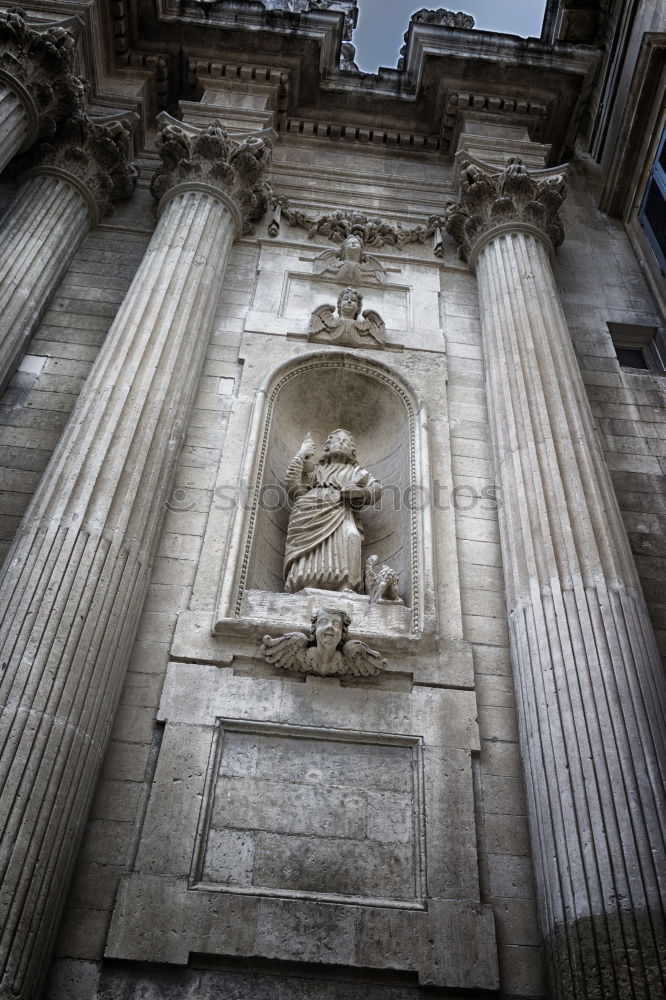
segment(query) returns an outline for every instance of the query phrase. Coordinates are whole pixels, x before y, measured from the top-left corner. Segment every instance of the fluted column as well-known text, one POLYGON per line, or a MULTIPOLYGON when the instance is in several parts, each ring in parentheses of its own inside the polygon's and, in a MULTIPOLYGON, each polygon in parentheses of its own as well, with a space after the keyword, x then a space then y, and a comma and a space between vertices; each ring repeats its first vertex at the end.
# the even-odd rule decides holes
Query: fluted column
POLYGON ((136 182, 136 168, 129 162, 131 131, 126 121, 104 119, 96 121, 77 113, 68 121, 54 142, 39 145, 29 159, 34 166, 24 176, 23 184, 0 224, 0 391, 11 376, 51 297, 90 227, 111 210, 112 201, 130 195, 136 182))
POLYGON ((449 212, 447 226, 477 274, 495 471, 501 486, 500 525, 511 642, 541 925, 555 996, 561 1000, 664 1000, 666 945, 664 906, 666 797, 664 791, 666 686, 655 640, 558 295, 548 253, 564 238, 557 212, 566 191, 562 170, 529 172, 515 159, 502 171, 469 158, 462 172, 462 201, 449 212))
POLYGON ((0 585, 0 660, 5 671, 0 686, 0 784, 3 806, 0 839, 0 954, 3 958, 0 996, 36 1000, 119 696, 144 599, 156 543, 230 251, 236 235, 265 210, 267 185, 261 180, 270 152, 261 139, 233 142, 221 126, 186 130, 166 121, 157 142, 165 165, 154 178, 153 191, 160 199, 161 216, 145 256, 86 383, 77 406, 21 526, 0 585))
POLYGON ((30 147, 35 140, 52 138, 58 123, 81 108, 84 86, 82 80, 75 75, 75 35, 80 25, 79 18, 69 18, 62 22, 44 25, 30 25, 24 14, 15 8, 7 12, 0 12, 0 172, 17 153, 30 147))

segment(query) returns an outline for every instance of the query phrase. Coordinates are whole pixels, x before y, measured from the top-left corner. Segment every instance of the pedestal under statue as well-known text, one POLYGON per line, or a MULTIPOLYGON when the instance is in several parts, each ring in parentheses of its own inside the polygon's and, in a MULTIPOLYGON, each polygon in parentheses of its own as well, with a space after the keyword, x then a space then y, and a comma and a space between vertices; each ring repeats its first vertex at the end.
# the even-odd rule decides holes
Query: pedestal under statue
POLYGON ((353 436, 345 429, 336 429, 328 435, 320 461, 314 464, 315 444, 309 433, 287 468, 285 481, 289 496, 294 503, 288 526, 285 554, 285 592, 294 593, 307 587, 336 591, 350 590, 362 593, 364 584, 361 557, 363 530, 360 518, 360 509, 374 502, 381 494, 381 484, 357 463, 356 446, 353 436))

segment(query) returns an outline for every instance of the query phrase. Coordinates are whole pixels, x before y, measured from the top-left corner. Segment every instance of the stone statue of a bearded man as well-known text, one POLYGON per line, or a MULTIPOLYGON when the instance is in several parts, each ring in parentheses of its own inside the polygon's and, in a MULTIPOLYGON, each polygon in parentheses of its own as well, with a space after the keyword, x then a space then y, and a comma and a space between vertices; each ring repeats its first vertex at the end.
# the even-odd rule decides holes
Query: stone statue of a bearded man
POLYGON ((311 435, 307 435, 301 447, 288 466, 285 481, 290 498, 294 503, 288 526, 285 556, 285 591, 292 593, 307 587, 336 591, 350 590, 363 593, 363 576, 361 558, 363 531, 359 513, 362 507, 373 503, 381 494, 381 485, 357 463, 355 440, 345 429, 336 429, 328 435, 321 458, 317 464, 313 462, 315 447, 311 435))

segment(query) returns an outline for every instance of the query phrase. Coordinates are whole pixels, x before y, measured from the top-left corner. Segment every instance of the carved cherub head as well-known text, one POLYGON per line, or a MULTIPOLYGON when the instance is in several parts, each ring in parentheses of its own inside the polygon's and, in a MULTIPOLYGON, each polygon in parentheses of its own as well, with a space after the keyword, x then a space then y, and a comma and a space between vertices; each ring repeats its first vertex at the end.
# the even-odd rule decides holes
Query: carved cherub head
POLYGON ((336 649, 340 649, 347 640, 349 627, 351 623, 351 619, 347 613, 339 609, 320 608, 312 616, 312 626, 308 636, 309 642, 317 646, 317 649, 328 655, 332 654, 336 649))
POLYGON ((340 255, 342 259, 360 263, 363 256, 363 240, 357 235, 354 234, 347 237, 342 244, 340 251, 340 255))
POLYGON ((355 288, 348 286, 341 291, 338 297, 337 304, 337 308, 338 312, 341 317, 357 319, 361 311, 363 302, 363 297, 355 288))
POLYGON ((322 460, 329 461, 333 459, 349 462, 356 462, 357 452, 356 442, 350 432, 342 428, 338 428, 329 434, 324 445, 322 460))

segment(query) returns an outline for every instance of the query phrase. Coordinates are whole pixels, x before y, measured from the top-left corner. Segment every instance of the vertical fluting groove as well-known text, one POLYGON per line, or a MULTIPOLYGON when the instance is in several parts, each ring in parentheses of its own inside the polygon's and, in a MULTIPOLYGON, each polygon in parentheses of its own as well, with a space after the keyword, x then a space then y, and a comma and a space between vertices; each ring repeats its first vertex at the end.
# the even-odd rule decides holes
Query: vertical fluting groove
POLYGON ((16 92, 5 82, 0 82, 0 174, 14 156, 20 151, 28 136, 28 116, 24 107, 16 92))
POLYGON ((529 234, 499 235, 481 251, 477 265, 493 450, 503 500, 500 527, 518 705, 542 928, 550 951, 551 973, 559 998, 657 1000, 665 991, 660 953, 664 948, 663 882, 666 872, 663 822, 666 812, 663 778, 665 684, 654 639, 609 476, 595 434, 593 420, 544 246, 529 234))
POLYGON ((8 805, 1 843, 3 924, 0 941, 6 960, 3 983, 25 999, 35 996, 64 899, 89 803, 118 699, 148 583, 148 575, 177 458, 174 438, 191 408, 233 236, 229 210, 208 193, 186 191, 168 205, 26 515, 9 556, 0 590, 0 650, 4 669, 0 689, 6 709, 0 727, 0 768, 8 805))
POLYGON ((89 211, 81 194, 62 178, 38 175, 28 179, 3 221, 0 230, 2 237, 0 257, 0 386, 6 384, 61 278, 88 230, 90 223, 89 211))

